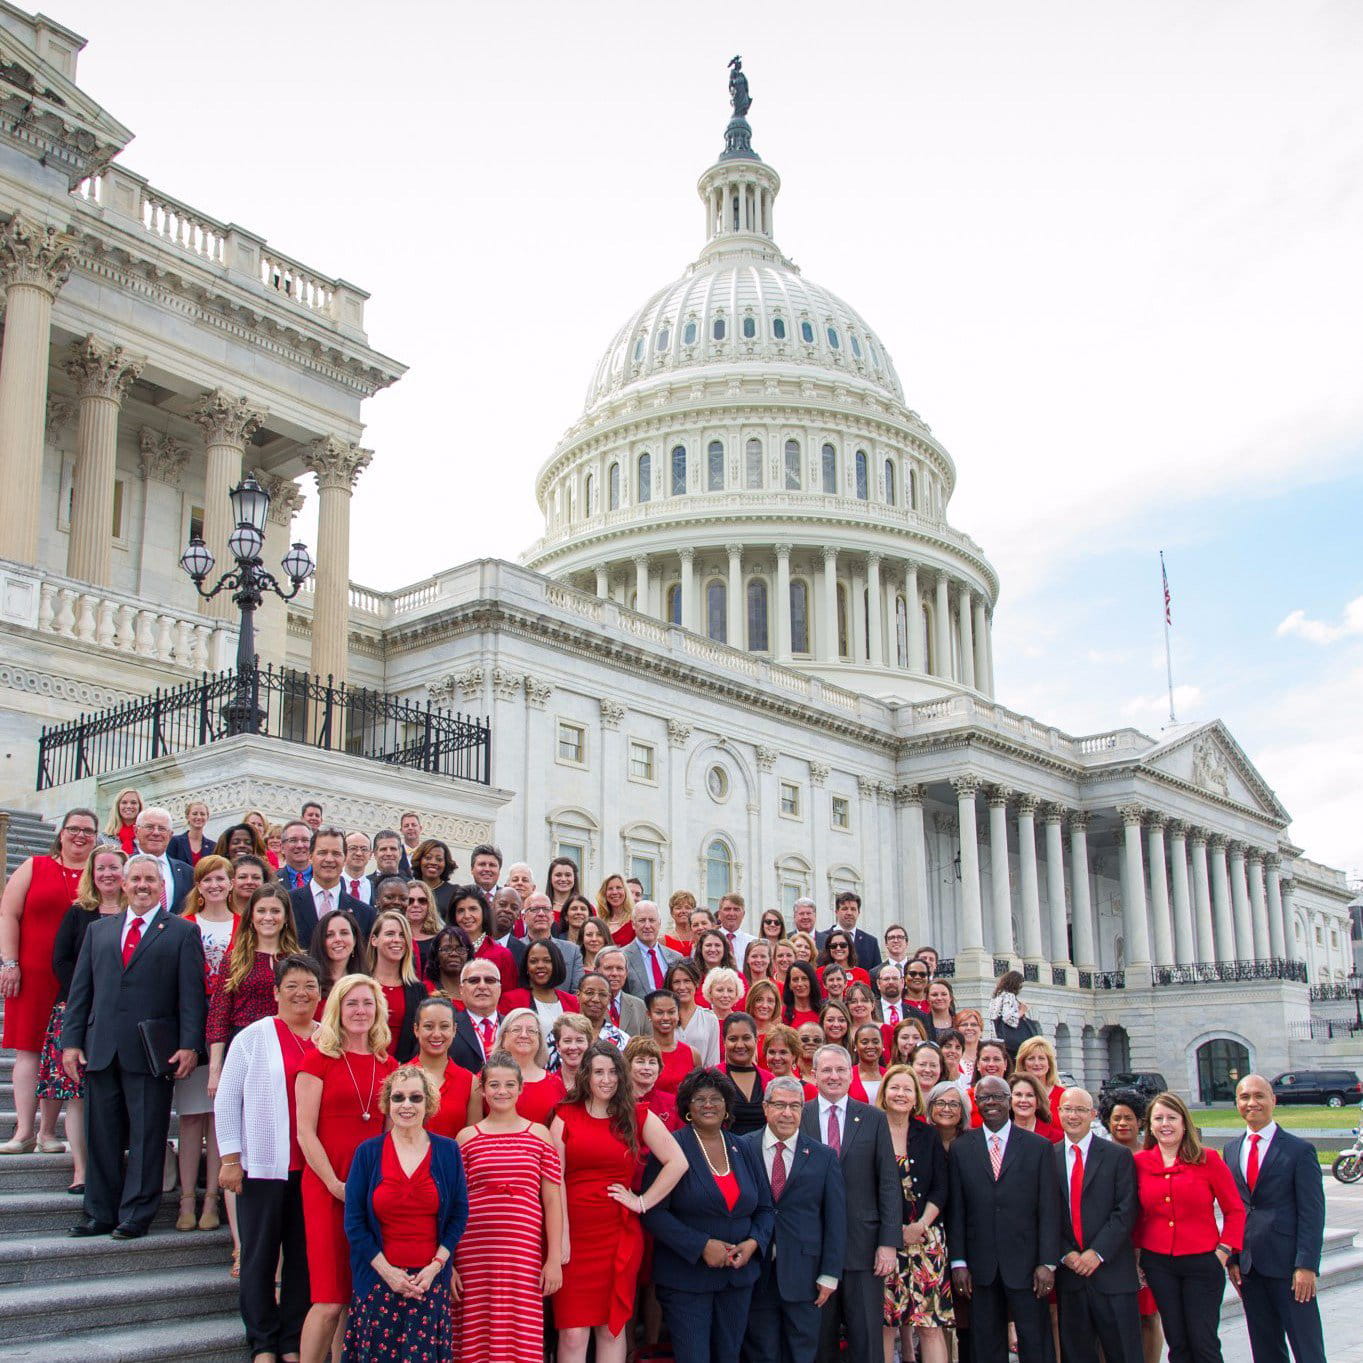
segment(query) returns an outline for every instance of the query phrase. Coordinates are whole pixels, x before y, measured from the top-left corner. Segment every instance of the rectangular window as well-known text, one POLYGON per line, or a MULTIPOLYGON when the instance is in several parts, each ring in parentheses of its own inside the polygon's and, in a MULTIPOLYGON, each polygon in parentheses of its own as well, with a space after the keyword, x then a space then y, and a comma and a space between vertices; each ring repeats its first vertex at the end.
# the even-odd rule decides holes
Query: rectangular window
POLYGON ((792 818, 800 818, 800 789, 797 783, 782 781, 780 785, 780 812, 782 816, 792 818))
POLYGON ((803 891, 801 884, 790 882, 782 882, 780 892, 781 906, 784 914, 788 917, 793 914, 793 910, 797 899, 801 897, 803 891))
POLYGON ((189 530, 188 539, 202 538, 204 526, 204 509, 200 506, 191 506, 190 511, 189 530))
POLYGON ((652 858, 645 856, 635 855, 630 857, 630 875, 641 882, 643 889, 643 898, 650 900, 654 897, 654 862, 652 858))
POLYGON ((830 803, 831 817, 832 828, 846 831, 850 829, 850 801, 845 797, 833 796, 830 803))
POLYGON ((583 765, 585 761, 586 733, 584 726, 560 720, 558 727, 558 761, 574 765, 583 765))
POLYGON ((567 858, 572 861, 577 868, 580 876, 583 869, 583 850, 581 846, 575 843, 559 841, 556 845, 555 856, 567 858))
POLYGON ((629 747, 629 779, 650 783, 656 781, 655 750, 652 744, 631 740, 629 747))

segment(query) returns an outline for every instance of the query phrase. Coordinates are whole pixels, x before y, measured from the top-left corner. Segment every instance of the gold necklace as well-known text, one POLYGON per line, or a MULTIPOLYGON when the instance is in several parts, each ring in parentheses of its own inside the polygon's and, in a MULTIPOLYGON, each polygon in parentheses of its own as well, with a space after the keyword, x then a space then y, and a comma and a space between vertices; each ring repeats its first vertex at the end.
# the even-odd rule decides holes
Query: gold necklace
POLYGON ((361 1119, 366 1122, 370 1121, 374 1094, 375 1084, 377 1076, 377 1066, 373 1065, 371 1069, 371 1078, 368 1099, 361 1099, 360 1091, 349 1060, 347 1052, 343 1052, 343 1058, 347 1071, 350 1075, 357 1099, 361 1109, 361 1119))
POLYGON ((719 1138, 724 1154, 724 1166, 722 1170, 716 1168, 706 1147, 705 1140, 697 1132, 697 1140, 707 1164, 715 1178, 727 1178, 731 1172, 731 1165, 726 1144, 721 1134, 719 1138))

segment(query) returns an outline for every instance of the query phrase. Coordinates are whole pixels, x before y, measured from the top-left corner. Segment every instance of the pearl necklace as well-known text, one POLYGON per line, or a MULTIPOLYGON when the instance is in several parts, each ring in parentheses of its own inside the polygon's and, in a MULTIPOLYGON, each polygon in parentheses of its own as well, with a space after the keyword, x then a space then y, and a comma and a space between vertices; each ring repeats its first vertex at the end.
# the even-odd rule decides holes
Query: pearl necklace
POLYGON ((721 1145, 724 1152, 724 1166, 722 1170, 716 1168, 710 1157, 703 1138, 697 1132, 697 1141, 711 1173, 717 1178, 727 1178, 731 1172, 731 1164, 726 1144, 721 1135, 720 1139, 721 1145))

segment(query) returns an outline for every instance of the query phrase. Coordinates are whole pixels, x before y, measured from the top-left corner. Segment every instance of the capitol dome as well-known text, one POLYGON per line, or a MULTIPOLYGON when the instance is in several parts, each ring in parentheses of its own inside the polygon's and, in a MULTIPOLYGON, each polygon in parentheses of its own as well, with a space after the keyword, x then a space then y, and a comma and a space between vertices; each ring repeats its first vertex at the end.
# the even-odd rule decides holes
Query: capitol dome
POLYGON ((776 245, 772 222, 781 177, 751 149, 747 120, 737 115, 728 126, 725 153, 699 179, 707 239, 696 261, 638 308, 618 330, 593 371, 583 412, 539 473, 536 489, 547 532, 523 557, 528 566, 645 615, 878 697, 919 700, 965 688, 993 695, 991 626, 999 579, 975 542, 948 525, 945 512, 956 481, 953 461, 916 412, 908 408, 889 352, 858 312, 830 291, 807 279, 776 245))

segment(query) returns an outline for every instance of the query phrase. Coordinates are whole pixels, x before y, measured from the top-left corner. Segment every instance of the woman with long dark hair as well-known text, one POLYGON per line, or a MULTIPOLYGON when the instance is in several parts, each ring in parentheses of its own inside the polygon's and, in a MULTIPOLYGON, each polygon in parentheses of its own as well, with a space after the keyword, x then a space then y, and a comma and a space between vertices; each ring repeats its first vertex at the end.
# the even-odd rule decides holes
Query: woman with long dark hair
POLYGON ((444 920, 450 921, 450 908, 455 891, 451 881, 457 864, 448 845, 437 839, 425 839, 411 852, 410 861, 413 877, 418 878, 427 886, 435 897, 437 909, 444 920))
POLYGON ((462 1007, 462 987, 460 977, 463 967, 473 956, 472 944, 466 932, 454 923, 442 928, 433 941, 424 976, 434 993, 450 1000, 458 1007, 462 1007))
POLYGON ((559 921, 569 900, 581 893, 578 866, 571 858, 559 856, 550 861, 544 881, 545 892, 550 898, 555 920, 559 921))
POLYGON ((319 920, 309 945, 309 955, 319 966, 323 1002, 337 981, 350 974, 368 974, 370 967, 368 947, 357 919, 346 909, 333 909, 324 914, 319 920))
POLYGON ((797 1030, 805 1022, 818 1021, 823 999, 819 978, 815 967, 807 962, 796 960, 790 966, 783 993, 784 1021, 797 1030))
POLYGON ((702 1065, 718 1064, 720 1054, 720 1039, 717 1019, 709 1008, 702 1006, 698 1000, 701 979, 698 962, 688 958, 671 964, 664 975, 664 988, 672 994, 677 1004, 678 1020, 675 1033, 677 1041, 693 1048, 702 1065))
POLYGON ((478 886, 470 884, 454 887, 447 916, 448 921, 462 928, 472 944, 473 959, 487 960, 496 967, 501 977, 502 991, 507 992, 517 988, 519 982, 515 961, 510 951, 493 938, 493 909, 487 898, 478 886))

